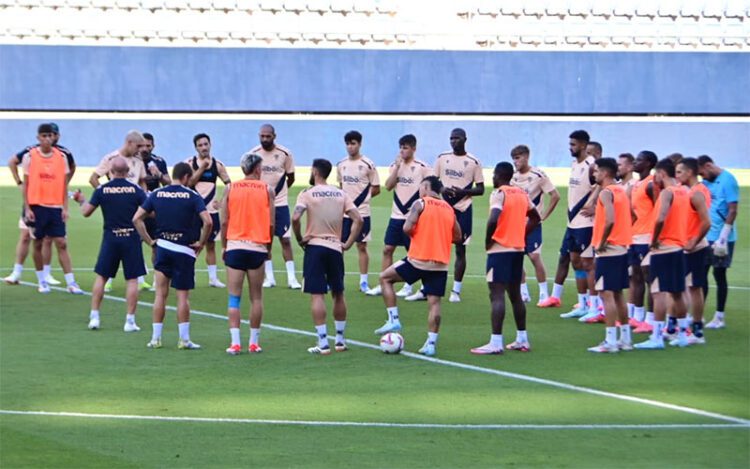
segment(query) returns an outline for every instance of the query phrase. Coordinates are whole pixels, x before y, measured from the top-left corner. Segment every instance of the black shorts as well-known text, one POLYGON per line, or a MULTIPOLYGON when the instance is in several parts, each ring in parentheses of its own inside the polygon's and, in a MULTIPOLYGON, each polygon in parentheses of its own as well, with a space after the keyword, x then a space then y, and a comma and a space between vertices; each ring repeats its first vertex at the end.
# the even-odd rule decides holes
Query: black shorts
POLYGON ((311 294, 326 294, 330 286, 330 291, 334 293, 344 292, 344 267, 343 254, 333 249, 316 245, 308 245, 305 249, 303 265, 303 275, 304 281, 303 292, 311 294))
POLYGON ((56 238, 61 238, 66 236, 66 225, 62 219, 62 208, 54 208, 46 207, 34 205, 30 207, 35 217, 34 223, 27 223, 27 225, 32 232, 35 239, 41 239, 45 237, 56 238))
POLYGON ((95 268, 95 273, 103 277, 108 279, 116 277, 120 264, 122 262, 124 278, 130 280, 146 274, 140 237, 135 233, 130 236, 116 237, 108 232, 103 238, 95 268))
POLYGON ((593 228, 591 227, 587 227, 583 228, 566 228, 560 251, 561 254, 567 254, 572 252, 577 253, 582 253, 590 247, 591 243, 593 228))
POLYGON ((500 252, 488 254, 486 262, 486 277, 488 283, 497 283, 508 284, 521 282, 523 269, 523 262, 525 253, 521 251, 500 252))
POLYGON ((384 243, 385 245, 396 246, 403 246, 408 250, 410 246, 410 237, 404 233, 403 228, 405 221, 391 218, 386 229, 384 243))
POLYGON ((630 266, 641 266, 641 263, 648 253, 649 249, 649 244, 632 244, 628 250, 628 262, 630 266))
POLYGON ((620 255, 595 257, 595 289, 598 291, 610 291, 619 292, 629 287, 628 263, 629 254, 625 253, 620 255))
POLYGON ((277 237, 281 237, 290 238, 291 234, 290 230, 291 222, 290 214, 288 206, 276 206, 275 209, 275 222, 274 235, 277 237))
POLYGON ((685 269, 686 287, 698 287, 702 288, 708 286, 706 263, 711 248, 708 246, 698 251, 690 253, 685 253, 685 269))
POLYGON ((461 241, 455 244, 460 244, 467 245, 469 242, 472 234, 473 214, 473 207, 471 204, 466 210, 462 212, 454 209, 455 216, 461 230, 461 241))
POLYGON ((525 254, 531 254, 541 249, 543 239, 542 238, 542 226, 540 223, 536 228, 527 235, 525 239, 525 254))
POLYGON ((427 270, 419 269, 413 266, 406 258, 394 264, 395 270, 404 281, 409 284, 413 284, 419 280, 423 281, 421 291, 426 295, 441 297, 445 295, 448 271, 427 270))
POLYGON ((154 269, 162 273, 171 280, 170 286, 178 290, 192 290, 195 286, 194 272, 195 262, 195 257, 189 255, 184 253, 172 251, 157 245, 156 252, 156 259, 154 265, 154 269))
POLYGON ((243 271, 254 270, 264 266, 265 262, 268 258, 268 254, 262 252, 245 249, 235 249, 225 252, 224 261, 225 265, 230 268, 243 271))
POLYGON ((649 284, 653 293, 661 292, 680 293, 685 291, 685 256, 682 250, 659 254, 651 254, 649 268, 649 284))
MULTIPOLYGON (((358 242, 368 242, 371 238, 371 218, 371 216, 363 217, 363 223, 362 228, 359 235, 356 240, 358 242)), ((342 235, 341 240, 345 243, 348 239, 351 233, 352 221, 350 218, 344 218, 342 228, 342 235)))

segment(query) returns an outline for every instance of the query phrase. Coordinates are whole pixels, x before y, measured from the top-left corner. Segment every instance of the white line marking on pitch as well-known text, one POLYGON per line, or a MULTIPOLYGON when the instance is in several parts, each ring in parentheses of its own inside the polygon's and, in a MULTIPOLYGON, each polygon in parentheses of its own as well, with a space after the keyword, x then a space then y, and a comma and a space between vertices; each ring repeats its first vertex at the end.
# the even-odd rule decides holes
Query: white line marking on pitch
POLYGON ((713 429, 749 429, 750 425, 744 424, 449 424, 427 423, 367 422, 345 421, 321 421, 270 419, 224 418, 169 416, 83 413, 73 412, 27 411, 11 410, 0 410, 0 414, 11 415, 62 417, 148 421, 158 421, 204 423, 222 423, 301 426, 334 427, 398 428, 417 429, 487 430, 639 430, 675 430, 694 429, 698 430, 713 429))
MULTIPOLYGON (((530 382, 587 394, 627 401, 719 420, 745 425, 750 425, 750 420, 674 404, 589 388, 522 374, 481 367, 473 365, 430 357, 408 352, 401 352, 402 355, 415 359, 451 367, 530 382)), ((317 333, 265 323, 262 326, 268 329, 292 334, 317 337, 317 333)), ((191 315, 207 317, 227 321, 227 316, 196 310, 191 310, 191 315)), ((377 345, 347 338, 347 343, 370 349, 380 350, 377 345)), ((126 302, 124 298, 104 294, 104 298, 120 302, 126 302)), ((138 305, 152 307, 153 303, 139 301, 138 305)), ((36 287, 36 283, 20 282, 24 286, 36 287)), ((62 287, 50 287, 57 291, 68 292, 62 287)), ((174 311, 177 307, 171 306, 166 306, 167 309, 174 311)), ((84 292, 85 295, 90 296, 91 292, 84 292)), ((247 325, 246 320, 241 321, 247 325)), ((329 340, 333 340, 332 336, 329 340)))

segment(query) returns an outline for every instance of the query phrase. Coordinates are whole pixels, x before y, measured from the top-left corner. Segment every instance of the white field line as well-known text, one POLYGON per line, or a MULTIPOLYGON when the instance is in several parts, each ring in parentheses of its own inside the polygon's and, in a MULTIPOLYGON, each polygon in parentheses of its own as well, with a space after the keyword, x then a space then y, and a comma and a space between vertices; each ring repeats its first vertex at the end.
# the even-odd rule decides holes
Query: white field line
POLYGON ((76 412, 23 411, 17 410, 0 410, 0 414, 11 415, 58 417, 147 421, 187 422, 194 423, 218 423, 276 425, 325 427, 341 427, 419 429, 481 430, 696 430, 719 429, 748 429, 750 426, 743 424, 451 424, 417 423, 369 422, 341 421, 319 421, 272 419, 220 418, 175 416, 82 413, 76 412))
POLYGON ((299 113, 277 114, 251 113, 230 113, 212 112, 208 113, 156 112, 129 112, 123 113, 99 111, 83 112, 77 111, 73 112, 61 111, 54 112, 40 111, 0 111, 0 120, 32 119, 37 120, 61 120, 65 119, 78 120, 107 120, 120 121, 143 120, 174 121, 196 120, 215 121, 245 121, 249 120, 278 121, 350 121, 354 120, 369 121, 430 121, 447 122, 466 121, 489 122, 642 122, 685 123, 750 123, 750 117, 744 116, 629 116, 543 115, 472 115, 458 114, 454 115, 390 114, 313 114, 299 113))
MULTIPOLYGON (((729 285, 728 288, 730 289, 748 291, 750 287, 729 285)), ((465 274, 464 278, 481 278, 483 279, 487 276, 479 274, 465 274)), ((93 268, 73 268, 73 271, 89 272, 93 272, 93 268)), ((358 272, 351 272, 347 271, 344 275, 355 276, 361 275, 358 272)), ((204 268, 196 268, 194 272, 207 272, 208 270, 204 268)), ((287 270, 274 270, 274 273, 285 274, 287 270)), ((378 276, 380 272, 369 272, 368 275, 373 276, 378 276)), ((570 283, 575 282, 575 279, 567 277, 566 282, 570 283)), ((50 269, 53 271, 61 272, 63 270, 59 267, 50 269)), ((527 280, 536 280, 536 277, 530 276, 526 276, 527 280)), ((217 267, 217 272, 225 272, 225 269, 219 268, 217 267)), ((302 271, 296 271, 297 274, 302 275, 302 271)))
MULTIPOLYGON (((750 420, 736 417, 669 403, 599 390, 517 373, 509 372, 425 356, 409 352, 402 352, 401 354, 410 358, 451 367, 539 384, 582 393, 642 404, 650 406, 743 425, 750 425, 750 420)), ((317 333, 264 323, 263 327, 271 330, 304 336, 317 337, 317 333)), ((198 310, 191 310, 191 314, 226 321, 226 316, 198 310)), ((347 343, 370 349, 379 350, 379 346, 374 344, 351 339, 347 339, 347 343)), ((104 298, 125 303, 125 298, 123 298, 104 294, 104 298)), ((138 304, 142 306, 153 306, 153 303, 139 301, 138 304)), ((24 286, 36 287, 34 283, 20 282, 24 286)), ((52 287, 54 290, 66 292, 66 288, 52 287)), ((170 310, 176 310, 175 306, 166 306, 170 310)), ((86 296, 91 296, 91 292, 84 292, 86 296)), ((241 321, 247 325, 248 320, 241 321)), ((328 340, 334 340, 331 336, 328 340)))

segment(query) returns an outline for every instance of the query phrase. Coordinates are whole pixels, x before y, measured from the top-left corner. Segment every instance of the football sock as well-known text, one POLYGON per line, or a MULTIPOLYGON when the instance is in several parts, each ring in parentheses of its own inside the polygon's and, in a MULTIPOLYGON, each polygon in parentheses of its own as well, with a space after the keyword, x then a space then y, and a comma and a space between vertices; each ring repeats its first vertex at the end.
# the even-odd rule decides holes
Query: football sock
POLYGON ((23 265, 21 264, 14 264, 13 269, 13 274, 16 276, 20 277, 22 273, 23 269, 23 265))
POLYGON ((99 311, 97 310, 91 310, 90 313, 90 319, 99 319, 99 311))
POLYGON ((559 299, 563 298, 562 297, 563 291, 563 285, 555 283, 554 282, 552 297, 559 299))
POLYGON ((634 318, 634 312, 635 308, 634 304, 630 303, 627 303, 628 318, 634 318))
POLYGON ((130 313, 126 314, 126 323, 129 324, 134 324, 135 322, 135 314, 131 314, 130 313))
POLYGON ((704 334, 703 329, 704 325, 702 321, 695 321, 697 322, 693 322, 692 327, 693 334, 698 338, 702 338, 704 334))
POLYGON ((677 320, 679 329, 678 336, 680 338, 686 338, 687 334, 687 330, 689 325, 689 322, 687 318, 681 318, 677 320))
POLYGON ((546 300, 549 296, 548 281, 543 281, 545 282, 540 282, 538 283, 539 287, 539 300, 540 302, 546 300))
POLYGON ((653 324, 653 331, 651 337, 651 339, 658 342, 659 341, 663 341, 663 337, 664 321, 654 321, 653 324))
POLYGON ((153 323, 152 326, 152 340, 160 340, 162 335, 163 323, 153 323))
POLYGON ((672 334, 676 332, 677 327, 677 323, 678 321, 676 317, 670 316, 668 317, 667 328, 667 333, 672 334))
POLYGON ((431 345, 436 345, 437 339, 438 341, 438 333, 434 332, 428 332, 428 336, 427 343, 431 345))
POLYGON ((634 317, 637 321, 642 322, 645 320, 645 309, 642 305, 641 307, 635 306, 634 309, 634 317))
POLYGON ((64 274, 64 278, 66 282, 67 285, 75 284, 75 278, 73 272, 64 274))
POLYGON ((335 321, 336 337, 335 341, 337 342, 335 343, 344 343, 345 339, 344 340, 344 336, 346 325, 346 321, 335 321))
POLYGON ((318 347, 323 348, 328 347, 327 326, 325 324, 315 326, 318 336, 318 347))
POLYGON ((250 344, 258 344, 261 330, 260 328, 250 328, 250 344))
POLYGON ((493 348, 502 349, 504 345, 503 344, 503 335, 501 334, 491 334, 491 337, 490 344, 493 348))
POLYGON ((292 283, 296 280, 295 271, 295 265, 293 260, 290 260, 285 262, 286 272, 287 270, 288 283, 292 283))
POLYGON ((462 282, 454 280, 453 288, 452 291, 456 293, 460 294, 462 289, 462 282))
POLYGON ((654 313, 649 311, 649 312, 646 313, 645 319, 647 323, 653 326, 655 323, 655 317, 654 313))
POLYGON ((597 295, 592 295, 594 296, 590 296, 591 306, 591 310, 594 311, 598 311, 600 306, 602 305, 601 298, 597 295))
POLYGON ((36 274, 38 281, 39 284, 46 282, 46 277, 43 270, 41 271, 36 271, 36 274))
POLYGON ((217 280, 217 266, 215 265, 207 265, 208 276, 210 281, 213 281, 217 280))
POLYGON ((589 295, 585 294, 578 293, 578 298, 579 308, 582 309, 587 309, 588 301, 588 296, 589 295))
POLYGON ((364 273, 366 274, 360 274, 360 284, 364 283, 367 284, 368 282, 368 274, 364 273))
POLYGON ((275 283, 275 279, 274 274, 272 261, 271 260, 267 260, 266 262, 265 260, 265 276, 267 280, 273 283, 275 283))
POLYGON ((400 323, 399 319, 398 308, 397 306, 393 307, 387 308, 386 307, 388 316, 388 321, 392 323, 400 323))
POLYGON ((178 324, 179 336, 181 340, 185 341, 189 341, 190 339, 190 323, 188 322, 183 322, 185 323, 180 323, 178 324))
POLYGON ((516 341, 519 342, 528 342, 527 331, 523 330, 518 330, 516 336, 516 341))
POLYGON ((528 286, 528 284, 526 283, 522 283, 520 288, 522 297, 525 298, 530 297, 528 286))
POLYGON ((43 265, 43 270, 45 277, 45 278, 50 276, 51 274, 51 265, 49 264, 45 264, 47 265, 43 265))
POLYGON ((232 346, 241 344, 240 343, 240 329, 238 328, 230 328, 229 331, 230 331, 231 343, 232 346))
POLYGON ((716 311, 714 317, 716 319, 720 321, 723 321, 724 319, 724 312, 720 311, 716 311))
POLYGON ((605 340, 607 344, 607 345, 614 346, 617 344, 617 328, 615 327, 606 327, 605 330, 605 340))
POLYGON ((624 343, 632 343, 631 327, 628 325, 621 325, 620 328, 620 340, 624 343))

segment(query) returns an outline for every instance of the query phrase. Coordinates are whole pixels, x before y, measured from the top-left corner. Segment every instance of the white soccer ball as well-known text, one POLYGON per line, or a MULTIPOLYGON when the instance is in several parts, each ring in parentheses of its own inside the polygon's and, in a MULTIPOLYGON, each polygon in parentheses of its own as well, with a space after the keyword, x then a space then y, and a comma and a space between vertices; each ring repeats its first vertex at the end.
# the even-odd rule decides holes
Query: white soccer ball
POLYGON ((404 338, 400 334, 393 332, 385 334, 381 337, 380 342, 380 347, 383 352, 387 354, 397 354, 403 349, 404 345, 404 338))

